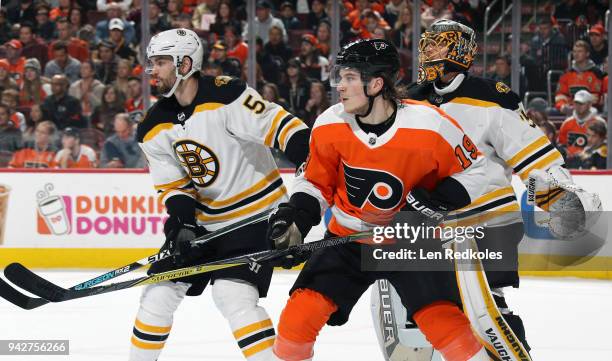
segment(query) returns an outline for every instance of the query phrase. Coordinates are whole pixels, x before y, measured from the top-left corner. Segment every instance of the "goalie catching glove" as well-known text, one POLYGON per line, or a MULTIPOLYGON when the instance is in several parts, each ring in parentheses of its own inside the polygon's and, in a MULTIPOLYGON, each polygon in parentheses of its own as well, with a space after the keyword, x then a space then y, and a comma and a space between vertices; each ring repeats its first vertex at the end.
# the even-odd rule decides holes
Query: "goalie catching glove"
POLYGON ((570 173, 567 169, 556 166, 546 171, 535 169, 530 174, 528 184, 528 204, 536 205, 550 214, 548 221, 548 228, 552 235, 559 239, 571 239, 583 235, 596 223, 602 211, 602 205, 598 194, 588 192, 573 183, 570 173))

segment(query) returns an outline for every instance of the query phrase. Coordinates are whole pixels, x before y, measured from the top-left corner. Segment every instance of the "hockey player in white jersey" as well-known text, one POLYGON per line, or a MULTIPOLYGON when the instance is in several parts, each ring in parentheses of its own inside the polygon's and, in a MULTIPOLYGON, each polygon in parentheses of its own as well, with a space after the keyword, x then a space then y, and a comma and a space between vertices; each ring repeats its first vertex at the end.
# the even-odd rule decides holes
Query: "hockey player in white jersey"
MULTIPOLYGON (((266 101, 253 89, 240 80, 224 76, 212 77, 200 75, 203 56, 202 42, 194 32, 186 29, 172 29, 152 37, 147 49, 147 68, 163 97, 147 113, 137 132, 139 143, 148 161, 155 187, 170 216, 164 226, 166 241, 162 247, 174 255, 154 264, 148 272, 153 273, 204 262, 212 257, 219 259, 267 249, 271 246, 266 239, 266 222, 253 224, 216 239, 204 249, 192 249, 189 242, 196 237, 269 209, 288 200, 286 190, 269 148, 281 149, 296 166, 305 161, 308 150, 309 130, 302 121, 275 104, 266 101)), ((272 266, 250 267, 246 265, 148 286, 143 290, 131 340, 130 361, 152 361, 157 360, 169 335, 175 310, 186 295, 199 295, 210 281, 214 303, 227 321, 245 358, 249 360, 263 360, 270 356, 275 334, 273 325, 266 311, 258 305, 259 298, 266 296, 272 273, 272 266)))
MULTIPOLYGON (((518 204, 510 181, 513 171, 526 183, 530 176, 538 175, 538 188, 537 205, 562 217, 564 210, 579 209, 584 211, 597 210, 598 198, 581 190, 579 197, 574 193, 563 190, 558 184, 572 185, 571 176, 565 168, 562 156, 533 122, 527 117, 519 98, 506 84, 467 74, 476 53, 476 43, 474 31, 466 26, 451 20, 442 20, 435 23, 422 35, 419 45, 419 75, 417 83, 409 87, 410 98, 427 102, 439 107, 456 120, 489 160, 486 170, 490 180, 486 193, 469 205, 455 212, 461 225, 485 224, 484 238, 477 241, 479 248, 502 252, 504 259, 504 270, 492 271, 493 265, 484 260, 483 264, 494 299, 505 320, 528 351, 529 347, 521 318, 510 310, 504 298, 503 287, 519 287, 518 264, 518 245, 523 236, 523 227, 518 204), (588 199, 583 203, 580 197, 588 199)), ((382 345, 386 358, 396 361, 432 360, 431 350, 427 355, 413 351, 426 348, 427 343, 417 328, 396 317, 388 316, 399 335, 399 342, 382 345), (403 350, 404 356, 397 358, 390 357, 397 346, 403 350)), ((397 299, 392 288, 380 282, 373 292, 373 315, 380 338, 384 339, 381 315, 385 306, 396 315, 405 314, 397 302, 383 305, 381 300, 397 299)), ((441 360, 435 354, 433 360, 441 360)))

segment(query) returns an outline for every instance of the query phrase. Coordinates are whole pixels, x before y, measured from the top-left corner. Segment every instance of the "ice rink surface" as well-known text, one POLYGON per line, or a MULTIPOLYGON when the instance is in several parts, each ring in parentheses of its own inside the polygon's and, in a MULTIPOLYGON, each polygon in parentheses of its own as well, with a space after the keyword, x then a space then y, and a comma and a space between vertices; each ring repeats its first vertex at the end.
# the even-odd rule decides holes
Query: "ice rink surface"
MULTIPOLYGON (((612 282, 604 281, 569 279, 523 278, 520 290, 508 290, 507 295, 508 302, 524 319, 534 361, 569 360, 612 361, 612 345, 609 325, 612 325, 612 282)), ((141 288, 134 289, 44 306, 28 312, 0 299, 0 339, 68 339, 70 343, 70 356, 0 356, 0 361, 122 361, 127 360, 131 333, 141 288)), ((225 321, 217 311, 207 290, 201 297, 187 297, 176 314, 173 329, 159 361, 224 360, 243 360, 225 321)), ((370 291, 368 291, 355 307, 348 323, 341 327, 325 327, 318 339, 315 349, 315 361, 366 361, 381 360, 369 310, 370 291)), ((275 273, 268 297, 261 302, 276 322, 287 298, 287 292, 298 273, 286 271, 275 273)), ((54 272, 38 273, 59 285, 68 287, 103 272, 54 272)))

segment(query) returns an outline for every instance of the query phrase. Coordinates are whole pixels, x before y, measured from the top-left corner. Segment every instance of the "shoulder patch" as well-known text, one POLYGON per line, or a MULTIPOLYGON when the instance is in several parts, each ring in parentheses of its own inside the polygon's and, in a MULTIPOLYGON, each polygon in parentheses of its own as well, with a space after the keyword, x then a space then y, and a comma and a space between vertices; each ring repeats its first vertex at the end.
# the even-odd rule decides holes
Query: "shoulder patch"
POLYGON ((215 77, 215 78, 214 82, 217 87, 220 87, 229 83, 232 78, 229 76, 228 76, 223 75, 215 77))
POLYGON ((243 80, 227 76, 219 76, 215 77, 209 76, 203 76, 200 81, 196 102, 198 106, 204 103, 219 103, 225 105, 229 104, 236 100, 245 90, 247 86, 243 80))
POLYGON ((497 91, 501 93, 507 93, 511 91, 510 87, 509 87, 504 83, 500 81, 501 82, 497 82, 495 86, 497 91))
POLYGON ((516 93, 512 91, 510 87, 504 83, 489 79, 469 75, 464 81, 455 93, 455 97, 461 97, 473 99, 477 101, 496 104, 505 109, 514 110, 518 109, 520 102, 520 98, 516 93))

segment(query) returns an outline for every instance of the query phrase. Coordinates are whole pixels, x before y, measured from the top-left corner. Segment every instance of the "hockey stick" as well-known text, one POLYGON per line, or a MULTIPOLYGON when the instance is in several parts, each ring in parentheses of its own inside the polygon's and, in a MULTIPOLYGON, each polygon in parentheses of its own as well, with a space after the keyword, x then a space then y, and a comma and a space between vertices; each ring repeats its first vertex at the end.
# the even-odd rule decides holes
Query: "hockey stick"
MULTIPOLYGON (((128 265, 123 266, 73 286, 69 289, 76 290, 90 288, 94 286, 148 265, 163 259, 171 255, 167 250, 159 253, 145 257, 128 265)), ((1 297, 21 308, 29 310, 39 307, 48 303, 47 300, 28 296, 18 291, 4 280, 0 278, 0 297, 1 297)), ((192 245, 201 246, 221 236, 238 229, 267 219, 273 210, 270 209, 240 221, 221 228, 220 229, 193 240, 192 245)))
POLYGON ((5 276, 18 286, 38 296, 53 302, 59 302, 111 292, 138 286, 157 283, 173 279, 205 273, 225 268, 248 264, 255 264, 277 260, 289 255, 298 256, 319 249, 344 244, 372 237, 372 232, 364 232, 346 236, 329 238, 309 243, 293 246, 283 250, 267 250, 207 263, 164 272, 127 281, 117 283, 78 290, 62 288, 37 275, 19 263, 11 263, 5 270, 5 276))

